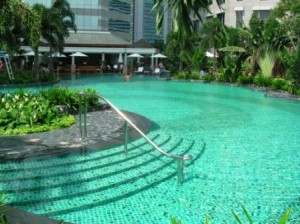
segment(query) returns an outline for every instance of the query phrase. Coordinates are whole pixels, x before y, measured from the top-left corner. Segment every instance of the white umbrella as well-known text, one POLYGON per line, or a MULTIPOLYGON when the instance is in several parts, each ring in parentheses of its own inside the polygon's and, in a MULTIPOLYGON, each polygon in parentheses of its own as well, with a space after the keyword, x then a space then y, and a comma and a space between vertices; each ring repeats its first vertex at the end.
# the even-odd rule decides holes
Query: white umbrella
POLYGON ((137 53, 134 53, 129 55, 126 57, 137 58, 143 58, 143 56, 137 53))
POLYGON ((72 54, 69 56, 76 57, 89 57, 85 54, 80 52, 77 52, 72 54))
MULTIPOLYGON (((61 52, 56 52, 52 54, 52 58, 53 57, 61 58, 66 57, 65 55, 60 53, 61 52)), ((49 55, 48 57, 50 57, 49 55)))
POLYGON ((122 53, 119 54, 118 63, 123 63, 122 53))
POLYGON ((75 57, 89 57, 87 55, 80 52, 75 52, 77 53, 74 53, 70 55, 68 55, 72 57, 72 65, 76 64, 75 63, 75 57))
MULTIPOLYGON (((24 53, 23 56, 34 56, 35 55, 33 51, 29 51, 31 52, 24 53)), ((41 56, 43 55, 39 53, 38 55, 41 56)))
POLYGON ((150 57, 155 58, 166 58, 168 57, 160 53, 153 55, 150 57))

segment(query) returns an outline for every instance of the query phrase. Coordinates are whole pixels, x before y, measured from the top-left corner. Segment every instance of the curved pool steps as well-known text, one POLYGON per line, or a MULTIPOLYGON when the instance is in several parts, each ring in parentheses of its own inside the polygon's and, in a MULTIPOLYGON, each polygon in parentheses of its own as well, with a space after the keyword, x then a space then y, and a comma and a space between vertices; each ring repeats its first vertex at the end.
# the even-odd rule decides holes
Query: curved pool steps
MULTIPOLYGON (((78 165, 76 173, 66 171, 64 176, 62 171, 57 177, 48 174, 57 168, 49 169, 39 169, 35 172, 36 176, 33 175, 34 171, 28 172, 29 176, 17 179, 14 183, 10 184, 6 191, 7 198, 10 199, 10 204, 19 208, 32 210, 44 215, 54 216, 68 213, 78 211, 85 208, 96 206, 120 200, 155 186, 165 181, 176 177, 176 163, 172 160, 166 158, 161 155, 157 155, 149 145, 145 145, 142 139, 130 143, 127 159, 120 155, 125 153, 122 146, 107 150, 90 153, 99 159, 92 159, 88 156, 84 156, 80 163, 76 165, 77 161, 72 162, 73 156, 62 158, 55 158, 55 160, 61 160, 64 162, 56 164, 69 164, 71 170, 78 165), (99 168, 99 163, 104 165, 99 168), (103 155, 103 163, 100 161, 103 155), (37 173, 40 171, 44 173, 37 173)), ((168 144, 169 152, 178 152, 179 148, 186 154, 196 146, 194 142, 183 139, 173 138, 168 135, 160 135, 156 142, 161 145, 168 144)), ((153 138, 157 138, 158 134, 152 133, 153 138)), ((65 167, 63 166, 56 169, 61 171, 65 167)))

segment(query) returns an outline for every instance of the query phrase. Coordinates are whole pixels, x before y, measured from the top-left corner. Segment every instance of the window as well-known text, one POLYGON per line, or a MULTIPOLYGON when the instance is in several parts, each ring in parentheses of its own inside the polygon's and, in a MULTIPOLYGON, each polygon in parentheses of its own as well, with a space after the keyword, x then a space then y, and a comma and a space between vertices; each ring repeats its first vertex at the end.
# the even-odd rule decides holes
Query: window
POLYGON ((264 20, 270 17, 271 11, 269 10, 254 10, 253 13, 260 19, 264 20))
POLYGON ((225 23, 225 13, 219 13, 218 15, 217 13, 217 17, 222 25, 223 24, 225 23))
POLYGON ((200 21, 198 20, 194 20, 193 23, 193 27, 195 32, 199 31, 200 29, 200 21))
POLYGON ((236 11, 236 28, 242 28, 244 24, 244 11, 236 11))

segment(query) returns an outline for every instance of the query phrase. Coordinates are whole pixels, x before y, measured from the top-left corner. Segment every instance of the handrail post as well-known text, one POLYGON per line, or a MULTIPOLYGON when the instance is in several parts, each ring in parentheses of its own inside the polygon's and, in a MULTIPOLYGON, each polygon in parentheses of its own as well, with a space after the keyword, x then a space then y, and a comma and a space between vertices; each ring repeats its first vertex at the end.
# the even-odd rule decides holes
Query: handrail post
POLYGON ((87 96, 84 96, 84 138, 88 137, 87 136, 87 96))
POLYGON ((177 176, 178 176, 177 180, 177 184, 180 185, 183 183, 184 177, 184 159, 177 159, 177 176))
POLYGON ((125 121, 124 128, 124 148, 125 154, 127 157, 128 147, 127 149, 128 141, 128 125, 127 121, 125 121))
POLYGON ((82 139, 83 137, 82 122, 82 108, 83 110, 82 105, 82 96, 83 95, 79 94, 79 123, 80 135, 82 139))

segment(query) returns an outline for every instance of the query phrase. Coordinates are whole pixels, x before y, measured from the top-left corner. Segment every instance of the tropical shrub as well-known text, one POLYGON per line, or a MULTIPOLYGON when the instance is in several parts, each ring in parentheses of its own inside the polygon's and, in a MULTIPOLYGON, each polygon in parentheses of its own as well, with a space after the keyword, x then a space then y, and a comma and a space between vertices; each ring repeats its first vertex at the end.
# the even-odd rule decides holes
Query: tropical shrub
POLYGON ((52 105, 64 105, 68 107, 68 109, 77 109, 79 106, 79 98, 76 91, 68 88, 64 88, 58 87, 56 88, 50 88, 45 90, 41 90, 40 93, 41 96, 48 99, 52 105))
POLYGON ((4 198, 4 194, 2 193, 0 193, 0 223, 2 224, 6 224, 7 222, 5 215, 5 210, 3 209, 4 201, 5 201, 4 198))
POLYGON ((209 73, 206 73, 205 75, 201 77, 202 80, 209 81, 213 81, 215 79, 213 75, 209 73))
POLYGON ((273 55, 273 54, 268 51, 266 51, 264 55, 258 59, 258 63, 261 70, 262 75, 265 77, 270 78, 272 76, 272 72, 275 64, 275 59, 273 55))
MULTIPOLYGON (((32 73, 32 71, 26 70, 19 72, 14 72, 14 79, 11 80, 9 77, 7 72, 0 74, 0 86, 1 84, 4 85, 14 84, 16 85, 31 84, 35 83, 35 79, 32 73)), ((40 77, 42 78, 38 81, 45 83, 54 81, 54 79, 52 75, 48 74, 44 74, 40 77)))
POLYGON ((238 83, 244 85, 254 84, 253 83, 253 77, 251 76, 241 75, 243 76, 239 76, 237 80, 238 83))
POLYGON ((46 131, 64 127, 72 125, 75 121, 74 117, 70 115, 67 116, 60 113, 55 106, 48 99, 41 95, 28 93, 21 90, 13 94, 1 94, 0 103, 0 134, 16 134, 38 132, 46 131))
POLYGON ((199 72, 194 70, 194 71, 186 73, 185 78, 185 79, 190 80, 199 80, 200 79, 199 72))
POLYGON ((271 89, 274 90, 282 90, 287 91, 289 90, 289 86, 287 82, 284 79, 280 78, 275 78, 272 80, 271 89))
POLYGON ((178 79, 185 79, 186 73, 184 72, 178 72, 177 75, 176 73, 174 77, 178 79))
POLYGON ((254 84, 261 87, 267 87, 271 86, 271 82, 272 82, 270 78, 268 77, 266 77, 259 73, 260 74, 256 74, 256 76, 254 78, 254 84))

